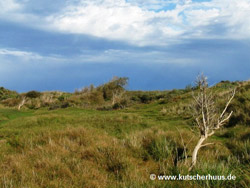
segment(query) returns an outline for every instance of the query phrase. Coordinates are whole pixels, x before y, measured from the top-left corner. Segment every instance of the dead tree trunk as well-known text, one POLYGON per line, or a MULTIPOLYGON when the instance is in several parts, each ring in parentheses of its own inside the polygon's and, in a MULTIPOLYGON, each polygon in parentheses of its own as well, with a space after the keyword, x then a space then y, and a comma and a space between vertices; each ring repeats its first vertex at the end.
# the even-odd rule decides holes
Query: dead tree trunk
POLYGON ((112 92, 112 105, 113 105, 118 102, 120 102, 123 97, 123 96, 125 92, 126 91, 122 91, 116 90, 112 92))
POLYGON ((202 143, 207 139, 203 136, 202 135, 198 142, 193 151, 192 156, 192 163, 190 169, 190 170, 196 165, 197 157, 198 152, 202 145, 202 143))
POLYGON ((196 84, 199 90, 198 96, 194 96, 195 103, 194 108, 194 113, 193 115, 200 133, 200 138, 193 151, 192 156, 192 162, 189 171, 191 171, 196 164, 198 152, 200 148, 209 145, 214 144, 212 143, 203 144, 206 139, 211 136, 215 133, 214 131, 222 127, 231 116, 233 112, 228 113, 230 114, 226 113, 228 107, 235 95, 235 89, 234 89, 225 106, 223 111, 220 113, 218 112, 216 107, 215 106, 215 101, 214 97, 211 92, 210 94, 208 91, 209 87, 208 88, 207 78, 203 75, 199 76, 196 81, 196 84))
POLYGON ((18 106, 18 110, 20 110, 23 105, 24 105, 26 101, 26 97, 23 97, 21 102, 18 106))

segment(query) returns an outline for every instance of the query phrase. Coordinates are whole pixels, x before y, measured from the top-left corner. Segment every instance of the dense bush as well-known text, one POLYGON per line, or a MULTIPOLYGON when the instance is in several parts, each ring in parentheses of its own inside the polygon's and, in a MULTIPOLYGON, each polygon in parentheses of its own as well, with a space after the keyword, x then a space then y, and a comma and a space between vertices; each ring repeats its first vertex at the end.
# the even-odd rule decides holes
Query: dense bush
POLYGON ((113 96, 113 92, 121 92, 125 90, 125 88, 123 88, 127 85, 128 81, 128 78, 126 77, 114 77, 112 80, 107 83, 103 85, 98 87, 98 89, 102 90, 103 94, 103 98, 106 100, 111 100, 111 99, 113 96))
POLYGON ((66 101, 73 105, 75 105, 85 107, 98 106, 98 109, 102 109, 101 105, 105 105, 111 106, 111 110, 113 105, 114 109, 116 109, 120 108, 124 108, 126 105, 124 101, 125 86, 126 86, 128 79, 129 78, 123 77, 115 77, 110 81, 102 85, 95 87, 93 84, 88 87, 84 87, 83 89, 77 90, 69 97, 67 99, 63 96, 57 97, 60 102, 66 101))
POLYGON ((144 137, 142 141, 142 147, 144 148, 145 152, 143 158, 147 160, 150 156, 151 157, 156 161, 160 161, 159 160, 165 159, 169 156, 174 152, 176 147, 176 143, 169 138, 165 137, 166 136, 155 137, 152 135, 148 135, 144 137))
POLYGON ((126 99, 122 99, 122 100, 118 102, 113 105, 113 109, 122 109, 128 106, 128 100, 126 99))
POLYGON ((58 100, 62 102, 63 101, 65 100, 65 96, 62 95, 58 97, 58 100))
POLYGON ((94 91, 91 93, 90 94, 88 98, 89 102, 92 104, 103 104, 104 102, 103 93, 101 91, 97 90, 98 91, 94 91))
POLYGON ((235 98, 233 102, 229 107, 229 111, 233 111, 234 112, 228 124, 229 127, 234 126, 238 124, 246 125, 249 126, 250 124, 250 98, 244 93, 239 93, 235 98))
POLYGON ((244 141, 240 141, 236 139, 232 139, 232 140, 229 141, 231 142, 227 142, 226 145, 231 152, 232 152, 234 156, 238 158, 239 161, 243 164, 249 164, 250 160, 250 141, 249 139, 244 141))
POLYGON ((231 82, 227 80, 223 81, 222 81, 217 84, 216 85, 217 88, 229 89, 234 87, 238 86, 239 82, 231 82))
POLYGON ((10 98, 17 98, 18 97, 18 93, 16 91, 12 91, 4 88, 5 87, 0 87, 0 101, 3 100, 10 98))
POLYGON ((66 108, 70 107, 70 104, 68 102, 64 102, 62 103, 54 103, 50 104, 48 109, 51 110, 53 110, 61 108, 66 108))
POLYGON ((37 98, 41 96, 41 93, 37 91, 31 91, 27 92, 25 96, 29 98, 37 98))
POLYGON ((147 94, 142 94, 144 95, 140 95, 139 98, 142 103, 148 103, 153 100, 153 97, 147 94))

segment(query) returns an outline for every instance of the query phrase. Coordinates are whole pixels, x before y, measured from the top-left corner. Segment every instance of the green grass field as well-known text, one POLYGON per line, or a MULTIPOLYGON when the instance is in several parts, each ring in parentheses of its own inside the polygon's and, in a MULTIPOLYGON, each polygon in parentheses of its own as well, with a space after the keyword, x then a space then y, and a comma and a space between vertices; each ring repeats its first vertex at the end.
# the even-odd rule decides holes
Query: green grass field
MULTIPOLYGON (((101 110, 78 107, 61 108, 53 110, 43 107, 35 110, 24 108, 20 111, 13 107, 0 106, 0 187, 7 188, 25 187, 30 188, 42 187, 46 188, 59 187, 92 188, 97 187, 146 188, 157 187, 161 188, 178 187, 228 187, 247 188, 250 183, 249 157, 250 151, 250 127, 242 123, 220 130, 207 141, 216 144, 200 149, 198 156, 198 165, 189 173, 188 168, 190 164, 190 157, 186 160, 182 159, 184 146, 186 146, 189 157, 198 139, 198 134, 191 129, 193 124, 192 118, 188 112, 188 106, 191 99, 191 93, 176 94, 173 96, 178 96, 177 100, 162 102, 158 100, 151 101, 147 104, 141 103, 131 105, 126 108, 118 110, 101 110), (231 174, 236 176, 236 180, 219 181, 213 180, 170 181, 150 180, 150 174, 163 175, 197 175, 222 175, 227 176, 231 174)), ((249 90, 244 90, 243 96, 249 96, 249 90)), ((245 106, 249 105, 248 99, 245 106)))

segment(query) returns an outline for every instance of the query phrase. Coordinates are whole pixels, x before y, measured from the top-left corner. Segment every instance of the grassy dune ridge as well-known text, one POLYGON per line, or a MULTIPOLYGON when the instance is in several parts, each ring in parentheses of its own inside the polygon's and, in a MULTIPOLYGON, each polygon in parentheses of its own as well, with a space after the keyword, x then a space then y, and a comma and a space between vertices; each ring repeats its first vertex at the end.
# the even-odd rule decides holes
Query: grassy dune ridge
MULTIPOLYGON (((193 129, 193 121, 190 111, 190 104, 192 100, 192 92, 188 89, 163 92, 126 92, 128 102, 124 108, 110 109, 110 100, 102 101, 100 105, 95 103, 87 105, 86 101, 82 105, 81 98, 87 94, 69 94, 57 93, 56 97, 64 96, 63 100, 54 100, 53 106, 71 99, 70 105, 64 108, 49 108, 52 106, 42 106, 35 108, 31 107, 36 105, 35 100, 39 102, 42 97, 46 98, 45 94, 39 98, 31 99, 28 104, 18 111, 15 106, 9 107, 6 102, 12 101, 5 97, 0 108, 0 187, 28 187, 32 188, 39 187, 73 187, 77 188, 82 187, 92 188, 96 187, 131 187, 135 188, 154 187, 219 187, 248 187, 250 180, 249 164, 250 160, 250 131, 249 122, 250 92, 249 81, 237 84, 237 94, 230 108, 235 111, 233 118, 225 127, 210 138, 208 142, 212 142, 216 144, 200 149, 198 156, 198 163, 192 172, 188 173, 188 168, 190 164, 190 158, 186 161, 182 159, 184 146, 188 143, 187 148, 189 157, 198 139, 198 134, 193 129), (168 181, 150 180, 150 174, 163 175, 193 174, 208 175, 236 175, 237 179, 233 181, 168 181), (71 101, 77 101, 77 105, 71 101)), ((218 97, 218 105, 223 104, 223 98, 227 92, 234 84, 225 82, 218 84, 212 88, 218 97)), ((18 101, 19 97, 13 98, 18 101)))

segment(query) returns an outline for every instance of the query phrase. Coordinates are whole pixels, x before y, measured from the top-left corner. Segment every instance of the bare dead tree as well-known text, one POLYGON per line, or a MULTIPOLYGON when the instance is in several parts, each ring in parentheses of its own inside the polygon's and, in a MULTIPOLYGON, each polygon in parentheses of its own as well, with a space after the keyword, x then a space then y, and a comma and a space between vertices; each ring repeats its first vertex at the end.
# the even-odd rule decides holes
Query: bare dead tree
POLYGON ((194 101, 193 109, 194 109, 193 115, 195 120, 196 126, 198 127, 199 131, 199 140, 194 149, 192 155, 192 162, 189 171, 191 171, 196 164, 197 159, 197 155, 200 148, 210 145, 214 144, 213 143, 209 143, 203 144, 207 139, 208 137, 212 136, 215 132, 217 130, 221 128, 230 118, 233 112, 227 113, 227 111, 228 107, 235 95, 235 88, 232 92, 228 99, 222 112, 218 111, 215 105, 215 98, 211 91, 209 89, 207 79, 203 74, 202 74, 197 77, 196 84, 199 90, 197 96, 193 95, 194 101))
POLYGON ((112 105, 114 105, 116 103, 121 101, 125 93, 125 91, 123 90, 115 90, 113 91, 112 92, 112 105))
POLYGON ((23 105, 24 105, 26 101, 26 97, 23 97, 20 104, 18 106, 18 110, 20 110, 23 105))

